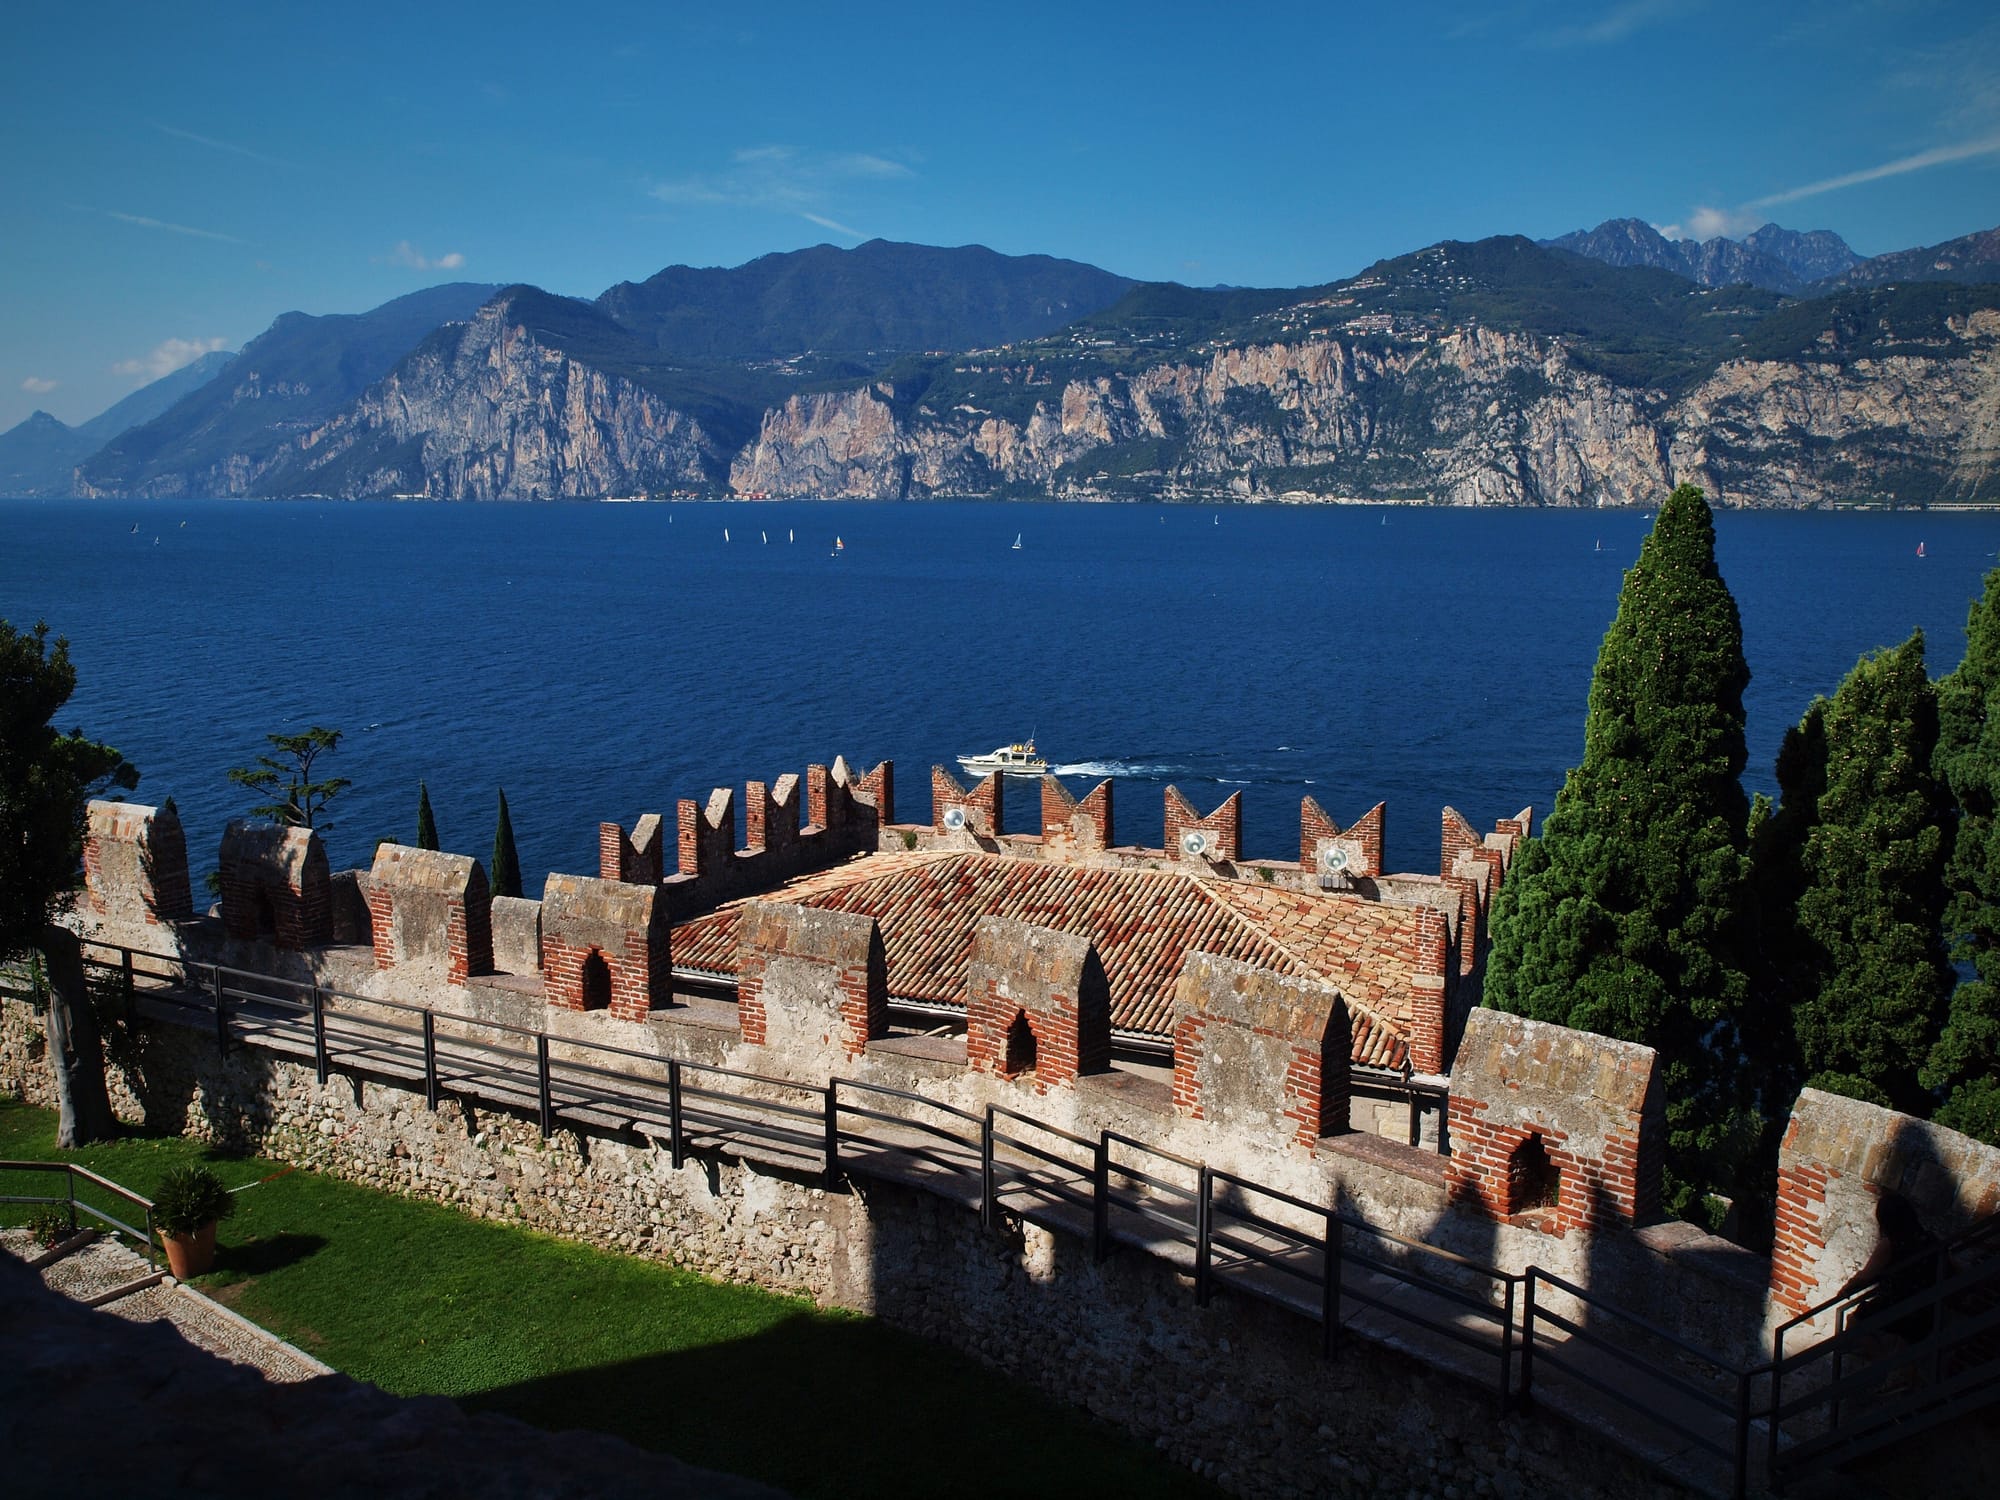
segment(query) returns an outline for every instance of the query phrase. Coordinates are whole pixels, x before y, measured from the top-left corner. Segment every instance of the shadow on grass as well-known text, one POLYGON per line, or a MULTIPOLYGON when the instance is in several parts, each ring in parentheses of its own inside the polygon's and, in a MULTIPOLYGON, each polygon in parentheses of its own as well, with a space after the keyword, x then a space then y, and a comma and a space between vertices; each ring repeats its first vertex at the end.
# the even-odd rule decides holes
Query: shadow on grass
POLYGON ((323 1235, 304 1233, 281 1232, 236 1244, 219 1241, 213 1270, 216 1275, 236 1279, 263 1275, 296 1264, 323 1249, 329 1243, 323 1235))
POLYGON ((639 1446, 781 1486, 799 1496, 1008 1497, 1029 1493, 1216 1497, 1221 1493, 1104 1422, 1093 1421, 954 1351, 869 1320, 803 1313, 749 1337, 536 1378, 463 1398, 467 1408, 503 1412, 549 1430, 582 1428, 615 1434, 639 1446))

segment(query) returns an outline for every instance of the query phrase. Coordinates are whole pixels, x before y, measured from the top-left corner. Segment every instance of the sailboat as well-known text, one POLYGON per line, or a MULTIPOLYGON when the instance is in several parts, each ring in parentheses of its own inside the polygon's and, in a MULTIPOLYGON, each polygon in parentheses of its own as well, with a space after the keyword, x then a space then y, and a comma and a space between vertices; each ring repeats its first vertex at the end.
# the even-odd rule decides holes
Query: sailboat
POLYGON ((1594 551, 1601 554, 1603 550, 1601 539, 1597 539, 1595 546, 1594 551))
POLYGON ((788 543, 795 543, 795 531, 792 529, 788 529, 788 543))
POLYGON ((837 556, 844 552, 844 543, 841 538, 837 535, 834 544, 833 551, 830 555, 837 556))
POLYGON ((728 529, 725 527, 723 532, 725 543, 729 542, 730 536, 728 529))
POLYGON ((768 545, 768 534, 760 529, 760 543, 768 545))
POLYGON ((1924 543, 1920 541, 1917 545, 1916 550, 1916 556, 1922 558, 1927 555, 1924 543))
POLYGON ((1018 533, 1012 545, 1011 550, 1022 550, 1022 541, 1021 534, 1018 533))

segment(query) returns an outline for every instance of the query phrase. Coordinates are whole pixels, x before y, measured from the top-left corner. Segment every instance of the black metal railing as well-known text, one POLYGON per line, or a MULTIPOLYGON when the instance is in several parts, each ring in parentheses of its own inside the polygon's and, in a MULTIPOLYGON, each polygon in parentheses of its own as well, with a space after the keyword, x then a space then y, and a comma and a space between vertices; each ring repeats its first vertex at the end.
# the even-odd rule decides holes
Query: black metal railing
POLYGON ((63 1162, 0 1160, 0 1178, 17 1173, 43 1177, 62 1176, 62 1195, 11 1193, 0 1194, 0 1204, 64 1207, 72 1234, 79 1229, 79 1214, 132 1239, 142 1247, 150 1263, 157 1264, 152 1201, 78 1164, 63 1162), (98 1194, 124 1207, 121 1211, 141 1222, 133 1223, 89 1200, 98 1194))
POLYGON ((1773 1489, 1779 1489, 2000 1400, 2000 1216, 1990 1216, 1891 1269, 1898 1289, 1914 1287, 1893 1301, 1883 1300, 1881 1278, 1846 1289, 1780 1325, 1773 1333, 1767 1462, 1773 1489), (1833 1323, 1831 1334, 1800 1347, 1786 1347, 1827 1319, 1833 1323))
POLYGON ((432 1108, 448 1093, 531 1114, 545 1136, 564 1126, 628 1131, 665 1142, 677 1167, 694 1149, 733 1149, 838 1176, 889 1176, 964 1203, 991 1225, 1003 1213, 1088 1236, 1099 1258, 1123 1244, 1190 1269, 1197 1302, 1205 1304, 1219 1291, 1272 1301, 1319 1322, 1322 1352, 1332 1353, 1349 1318, 1376 1318, 1421 1331, 1495 1363, 1494 1388, 1503 1411, 1512 1397, 1517 1360, 1526 1389, 1529 1327, 1516 1320, 1525 1278, 1393 1233, 1341 1211, 1112 1130, 1085 1137, 999 1104, 974 1112, 907 1090, 841 1077, 809 1084, 330 989, 316 984, 116 946, 87 945, 87 961, 213 1034, 219 1050, 248 1044, 310 1058, 320 1080, 337 1071, 379 1075, 420 1090, 432 1108))
POLYGON ((1523 1401, 1532 1400, 1537 1367, 1546 1364, 1720 1459, 1731 1473, 1731 1494, 1739 1500, 1747 1493, 1754 1383, 1771 1372, 1769 1364, 1743 1365, 1724 1360, 1654 1323, 1537 1266, 1525 1272, 1520 1388, 1523 1401), (1537 1293, 1542 1285, 1560 1291, 1581 1307, 1581 1321, 1553 1310, 1537 1293), (1606 1337, 1605 1319, 1627 1331, 1625 1338, 1606 1337), (1560 1341, 1546 1336, 1551 1327, 1562 1335, 1560 1341))

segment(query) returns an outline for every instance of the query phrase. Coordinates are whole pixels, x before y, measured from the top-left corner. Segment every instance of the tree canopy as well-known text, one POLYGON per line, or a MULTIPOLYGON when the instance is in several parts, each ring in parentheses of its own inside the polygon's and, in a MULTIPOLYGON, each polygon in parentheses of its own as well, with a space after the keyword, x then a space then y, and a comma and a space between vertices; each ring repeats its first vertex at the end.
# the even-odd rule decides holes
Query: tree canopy
POLYGON ((347 779, 336 777, 313 780, 314 765, 320 757, 337 749, 343 732, 316 725, 300 735, 270 734, 266 737, 276 753, 260 755, 254 767, 229 769, 228 778, 268 799, 251 808, 252 815, 290 826, 330 830, 333 825, 322 817, 324 809, 335 796, 352 783, 347 779))
POLYGON ((1740 1033, 1749 987, 1742 957, 1748 888, 1748 805, 1739 780, 1747 759, 1742 698, 1749 680, 1737 607, 1715 564, 1713 518, 1700 489, 1682 485, 1669 496, 1624 583, 1617 612, 1601 647, 1590 691, 1582 763, 1569 773, 1540 837, 1528 841, 1496 902, 1484 999, 1490 1006, 1656 1047, 1664 1074, 1669 1130, 1669 1202, 1684 1208, 1697 1186, 1725 1185, 1753 1127, 1740 1033))
POLYGON ((523 893, 520 866, 507 800, 503 788, 498 794, 498 810, 491 864, 491 888, 493 896, 520 897, 523 893))
POLYGON ((417 818, 417 828, 415 845, 418 849, 437 851, 440 847, 438 831, 426 784, 420 780, 420 797, 417 818))
POLYGON ((1942 936, 1950 801, 1932 766, 1938 739, 1937 695, 1926 670, 1923 637, 1918 632, 1906 644, 1862 659, 1830 699, 1818 699, 1785 738, 1777 764, 1782 804, 1755 836, 1764 939, 1774 1003, 1788 1016, 1796 1066, 1809 1082, 1926 1115, 1932 1104, 1918 1078, 1943 1018, 1953 979, 1942 936))
POLYGON ((96 791, 135 787, 139 774, 116 749, 87 738, 80 730, 58 731, 54 721, 74 692, 76 678, 63 637, 50 642, 45 623, 24 634, 0 619, 0 958, 38 950, 47 960, 49 982, 48 1043, 59 1108, 58 1143, 69 1148, 113 1135, 116 1125, 105 1086, 101 1045, 85 981, 78 936, 62 923, 79 887, 88 798, 96 791))
POLYGON ((1954 957, 1973 971, 1951 994, 1945 1021, 1922 1070, 1922 1083, 1946 1096, 1936 1117, 1953 1127, 2000 1145, 2000 568, 1987 575, 1982 597, 1971 606, 1966 629, 1966 652, 1958 667, 1938 683, 1939 733, 1935 764, 1957 807, 1954 847, 1946 876, 1950 892, 1945 924, 1954 957))
POLYGON ((54 721, 74 692, 76 679, 65 638, 50 639, 45 623, 24 634, 0 619, 0 956, 13 956, 40 947, 46 927, 68 910, 80 881, 86 802, 95 789, 135 787, 139 775, 116 749, 89 739, 81 730, 57 731, 54 721))

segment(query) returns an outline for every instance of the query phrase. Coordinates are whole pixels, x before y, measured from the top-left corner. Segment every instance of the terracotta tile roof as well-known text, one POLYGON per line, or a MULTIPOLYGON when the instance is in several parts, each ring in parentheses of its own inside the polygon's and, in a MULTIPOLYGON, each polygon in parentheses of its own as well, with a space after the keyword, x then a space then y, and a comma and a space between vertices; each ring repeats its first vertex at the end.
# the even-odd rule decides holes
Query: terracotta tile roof
MULTIPOLYGON (((1186 954, 1202 951, 1328 982, 1347 998, 1353 1023, 1354 1061, 1400 1067, 1406 1058, 1410 982, 1417 963, 1417 912, 1344 894, 1286 891, 1171 871, 1096 869, 960 851, 917 851, 873 856, 796 880, 766 895, 771 899, 870 915, 881 925, 892 997, 960 1005, 976 924, 992 914, 1089 937, 1096 944, 1110 983, 1115 1028, 1164 1036, 1171 1031, 1173 992, 1186 954)), ((674 927, 670 948, 674 967, 733 977, 740 901, 674 927)))

